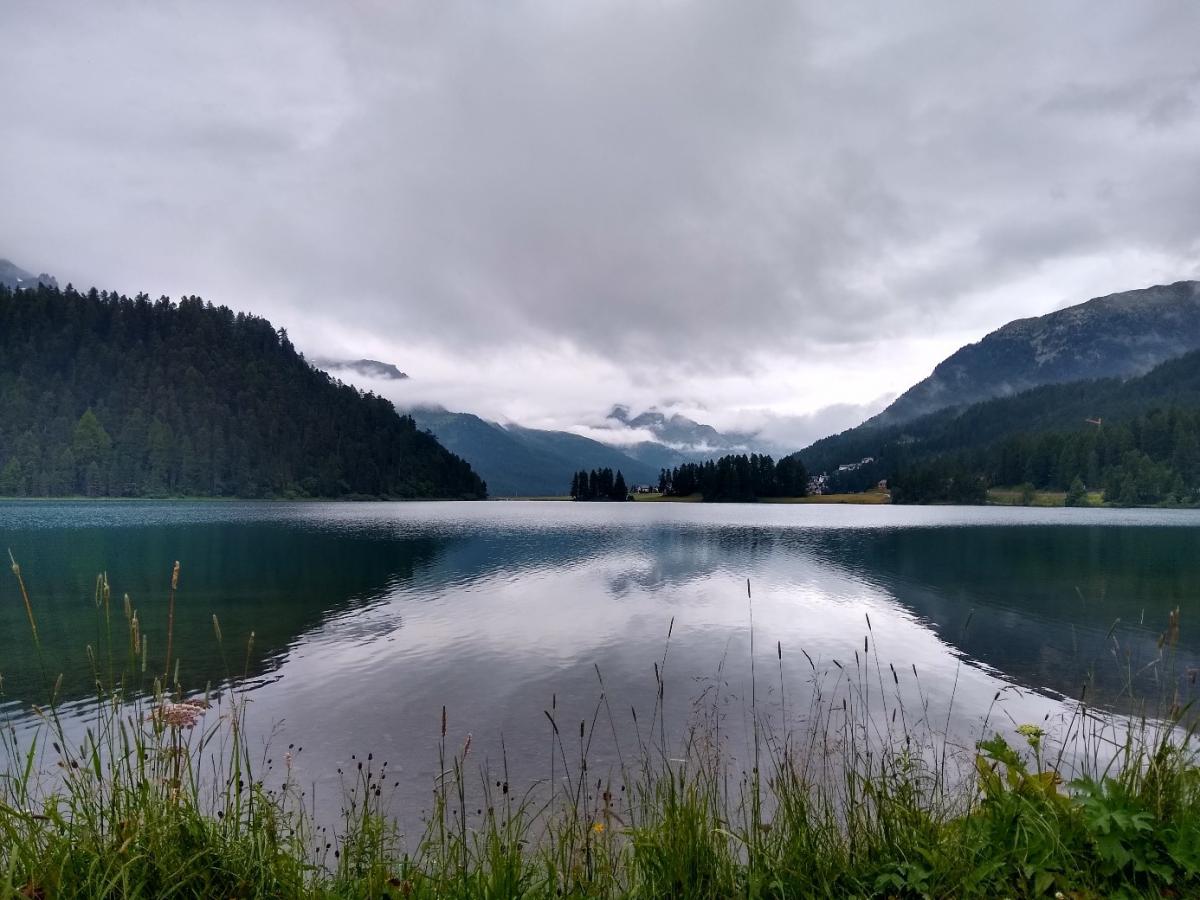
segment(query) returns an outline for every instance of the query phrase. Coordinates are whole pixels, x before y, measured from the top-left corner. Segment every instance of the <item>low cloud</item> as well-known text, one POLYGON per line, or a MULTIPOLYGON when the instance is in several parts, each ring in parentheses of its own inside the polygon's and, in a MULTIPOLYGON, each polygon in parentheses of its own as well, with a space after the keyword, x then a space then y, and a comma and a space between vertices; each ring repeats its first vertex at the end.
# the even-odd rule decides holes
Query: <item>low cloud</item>
POLYGON ((641 428, 631 428, 618 425, 611 427, 588 425, 571 425, 567 430, 585 437, 607 444, 620 447, 629 447, 644 442, 657 442, 658 438, 652 430, 641 428))
POLYGON ((620 398, 652 406, 681 396, 703 402, 713 423, 757 422, 794 442, 904 389, 954 347, 1008 321, 1101 294, 1200 275, 1200 68, 1194 60, 1200 5, 893 3, 884 8, 808 3, 557 3, 334 6, 314 0, 170 5, 64 2, 0 6, 0 105, 8 128, 0 149, 0 255, 75 284, 203 297, 269 315, 310 355, 388 359, 413 376, 401 395, 536 424, 581 424, 620 398))
POLYGON ((764 440, 779 447, 792 448, 802 448, 825 436, 839 433, 855 426, 884 409, 898 395, 889 393, 863 404, 838 403, 823 407, 803 415, 765 417, 758 429, 759 436, 764 440))

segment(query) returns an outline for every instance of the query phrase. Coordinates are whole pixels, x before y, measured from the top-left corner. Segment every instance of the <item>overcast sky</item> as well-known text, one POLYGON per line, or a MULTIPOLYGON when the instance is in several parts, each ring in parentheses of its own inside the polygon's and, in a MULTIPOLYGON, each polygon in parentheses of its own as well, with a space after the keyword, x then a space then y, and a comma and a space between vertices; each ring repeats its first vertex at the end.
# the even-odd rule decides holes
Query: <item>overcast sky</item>
POLYGON ((756 428, 794 445, 850 425, 926 374, 946 354, 1005 322, 1107 293, 1200 275, 1200 2, 877 3, 501 2, 77 2, 6 0, 0 6, 0 257, 77 284, 176 296, 190 294, 271 317, 310 356, 370 356, 397 364, 413 378, 388 394, 546 427, 596 424, 613 403, 677 408, 720 427, 756 428))

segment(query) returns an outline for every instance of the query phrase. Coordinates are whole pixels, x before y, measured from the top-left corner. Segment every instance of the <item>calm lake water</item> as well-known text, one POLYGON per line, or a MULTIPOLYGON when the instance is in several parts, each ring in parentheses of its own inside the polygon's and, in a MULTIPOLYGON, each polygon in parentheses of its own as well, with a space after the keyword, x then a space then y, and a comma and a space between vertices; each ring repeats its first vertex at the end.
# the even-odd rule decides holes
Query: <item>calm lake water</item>
MULTIPOLYGON (((96 574, 105 570, 113 589, 116 642, 124 640, 120 596, 129 594, 157 659, 164 649, 167 590, 173 561, 183 565, 174 636, 183 682, 199 689, 237 679, 252 688, 251 719, 278 756, 289 742, 305 747, 296 764, 301 778, 336 794, 336 769, 356 753, 375 752, 401 773, 401 800, 414 809, 428 804, 443 703, 454 743, 473 732, 477 758, 497 759, 502 734, 516 778, 544 778, 549 766, 548 709, 564 724, 592 720, 601 694, 597 666, 613 713, 610 750, 637 740, 632 708, 648 718, 656 694, 655 665, 664 662, 667 722, 676 736, 695 720, 698 698, 717 698, 726 717, 742 728, 748 696, 752 613, 760 704, 778 704, 780 689, 800 712, 817 672, 854 664, 868 637, 870 655, 918 682, 929 712, 965 741, 977 736, 990 703, 1001 692, 999 719, 1030 721, 1057 714, 1088 683, 1088 700, 1119 704, 1123 688, 1158 697, 1175 688, 1189 696, 1200 653, 1200 515, 1193 511, 779 505, 589 504, 519 502, 367 504, 297 503, 9 502, 0 503, 0 549, 12 549, 30 588, 49 672, 63 672, 63 695, 83 701, 91 683, 84 645, 107 646, 92 597, 96 574), (1182 635, 1174 671, 1159 661, 1158 637, 1174 607, 1182 607, 1182 635), (213 616, 220 618, 223 646, 214 638, 213 616)), ((4 678, 4 715, 20 724, 46 692, 14 578, 0 582, 0 670, 4 678)))

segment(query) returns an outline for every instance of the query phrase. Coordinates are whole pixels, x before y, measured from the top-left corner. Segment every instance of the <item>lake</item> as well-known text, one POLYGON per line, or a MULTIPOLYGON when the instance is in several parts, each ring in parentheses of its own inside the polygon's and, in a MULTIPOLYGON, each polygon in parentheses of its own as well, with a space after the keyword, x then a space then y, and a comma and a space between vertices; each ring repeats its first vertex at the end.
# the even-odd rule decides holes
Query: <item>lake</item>
POLYGON ((753 622, 756 701, 786 730, 801 719, 819 673, 865 666, 918 690, 925 715, 965 743, 980 736, 985 715, 1010 723, 1059 717, 1086 684, 1089 702, 1129 709, 1128 695, 1191 697, 1200 656, 1200 511, 636 503, 495 502, 477 503, 39 502, 0 502, 0 548, 10 548, 26 578, 41 636, 46 675, 38 661, 15 580, 7 574, 0 588, 0 671, 4 679, 3 715, 20 726, 60 672, 65 699, 85 701, 92 683, 85 645, 106 649, 109 640, 94 601, 96 574, 104 570, 113 589, 114 655, 123 659, 123 594, 129 594, 156 660, 164 653, 170 567, 182 563, 173 648, 183 683, 199 690, 235 682, 250 691, 252 720, 269 758, 295 743, 297 773, 327 798, 337 796, 337 768, 369 751, 389 759, 400 780, 398 800, 413 817, 426 803, 435 776, 442 707, 448 708, 448 739, 458 745, 471 733, 477 759, 498 760, 502 735, 514 779, 545 777, 550 753, 548 711, 572 728, 603 715, 605 739, 597 758, 635 745, 654 705, 660 669, 669 741, 677 740, 711 707, 733 731, 746 731, 753 622), (1158 638, 1176 606, 1182 609, 1182 633, 1174 661, 1159 653, 1158 638))

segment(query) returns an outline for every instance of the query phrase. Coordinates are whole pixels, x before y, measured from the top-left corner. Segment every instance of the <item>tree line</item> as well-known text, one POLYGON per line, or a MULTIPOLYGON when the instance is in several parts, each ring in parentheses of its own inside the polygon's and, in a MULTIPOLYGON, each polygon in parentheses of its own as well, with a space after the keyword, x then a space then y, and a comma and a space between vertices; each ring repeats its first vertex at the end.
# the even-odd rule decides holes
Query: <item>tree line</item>
POLYGON ((894 502, 983 501, 975 486, 1028 486, 1034 489, 1067 492, 1069 501, 1081 502, 1086 491, 1102 491, 1104 500, 1119 505, 1200 505, 1200 409, 1152 409, 1125 422, 1102 423, 1067 432, 1054 431, 1016 434, 989 446, 909 462, 899 461, 892 482, 894 502))
POLYGON ((661 493, 670 496, 688 496, 700 493, 705 501, 749 501, 761 498, 806 496, 808 475, 802 462, 794 455, 775 461, 769 454, 731 455, 700 463, 686 463, 674 468, 661 470, 658 487, 661 493))
POLYGON ((41 285, 24 291, 0 287, 0 496, 425 497, 483 498, 487 487, 465 461, 452 454, 382 397, 362 392, 309 365, 281 329, 262 318, 211 305, 194 296, 171 300, 41 285))
POLYGON ((611 468, 602 468, 589 471, 581 470, 573 476, 570 492, 572 499, 588 501, 600 500, 623 501, 629 499, 629 490, 622 473, 619 469, 615 474, 611 468))

